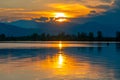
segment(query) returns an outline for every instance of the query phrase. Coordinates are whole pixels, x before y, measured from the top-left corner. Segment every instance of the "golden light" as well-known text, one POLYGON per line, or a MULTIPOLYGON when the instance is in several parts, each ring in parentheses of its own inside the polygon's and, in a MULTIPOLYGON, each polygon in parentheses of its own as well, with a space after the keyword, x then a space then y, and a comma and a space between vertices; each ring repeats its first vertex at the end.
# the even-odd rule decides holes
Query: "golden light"
POLYGON ((55 13, 55 18, 66 17, 67 17, 65 13, 55 13))
MULTIPOLYGON (((92 9, 86 6, 81 4, 76 4, 78 3, 75 4, 71 3, 71 4, 57 3, 53 3, 55 4, 49 4, 48 6, 56 10, 54 13, 53 11, 53 16, 57 18, 60 17, 72 18, 85 17, 89 14, 92 9), (58 12, 56 11, 60 11, 61 12, 58 12)), ((97 9, 96 11, 98 12, 97 9)))
POLYGON ((61 51, 62 47, 62 42, 60 40, 59 44, 59 48, 61 51))
POLYGON ((67 18, 68 16, 64 13, 60 12, 58 13, 54 13, 55 21, 58 22, 67 22, 68 21, 67 18))
MULTIPOLYGON (((111 70, 99 65, 94 65, 90 63, 90 62, 86 60, 87 61, 83 61, 82 57, 80 58, 75 58, 75 56, 78 57, 80 56, 74 55, 72 56, 68 54, 66 54, 63 52, 61 53, 57 53, 54 55, 46 55, 48 56, 44 59, 39 57, 38 56, 39 60, 30 62, 29 64, 29 68, 27 65, 26 68, 27 69, 31 68, 30 69, 30 72, 33 68, 34 67, 35 71, 35 73, 40 71, 44 71, 43 75, 41 76, 39 75, 40 77, 44 77, 43 76, 46 77, 46 75, 54 76, 55 75, 62 76, 67 75, 71 78, 68 79, 73 79, 73 75, 75 78, 82 79, 87 78, 89 75, 89 77, 91 80, 95 80, 99 78, 102 78, 107 75, 103 75, 108 73, 107 72, 103 74, 99 72, 102 71, 103 71, 103 72, 107 70, 109 71, 113 71, 111 70), (33 65, 30 64, 32 63, 33 65), (32 65, 33 67, 31 67, 32 65), (74 76, 73 74, 74 72, 74 76)), ((28 64, 28 63, 29 62, 25 63, 28 64)))
POLYGON ((63 56, 64 55, 60 54, 58 56, 58 68, 62 68, 64 60, 63 56))
POLYGON ((55 21, 60 22, 67 22, 67 19, 64 19, 60 18, 62 19, 58 19, 55 21))

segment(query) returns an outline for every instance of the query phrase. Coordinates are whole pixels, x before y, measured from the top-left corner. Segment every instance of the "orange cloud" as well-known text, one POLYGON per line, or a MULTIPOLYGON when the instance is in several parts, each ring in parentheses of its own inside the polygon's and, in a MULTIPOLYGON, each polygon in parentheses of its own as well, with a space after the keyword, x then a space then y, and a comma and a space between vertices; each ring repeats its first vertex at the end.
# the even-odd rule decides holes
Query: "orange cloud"
POLYGON ((63 4, 49 4, 47 5, 51 8, 56 12, 63 12, 70 16, 71 17, 86 16, 84 15, 90 14, 88 13, 92 10, 91 9, 85 6, 78 4, 65 4, 61 3, 63 4))
POLYGON ((8 0, 6 1, 1 1, 0 6, 2 6, 0 9, 0 17, 8 17, 25 18, 35 18, 43 16, 46 17, 55 17, 55 13, 63 13, 67 15, 67 17, 72 18, 81 17, 85 17, 92 13, 94 11, 96 15, 97 13, 101 14, 101 13, 106 11, 112 8, 114 8, 115 4, 115 1, 117 0, 69 0, 69 2, 64 0, 36 0, 34 1, 24 0, 28 2, 28 3, 27 5, 24 1, 16 0, 15 4, 16 3, 20 3, 18 4, 20 5, 13 4, 14 1, 14 0, 12 0, 13 2, 12 2, 8 0), (6 5, 11 6, 7 8, 2 8, 3 7, 7 7, 3 5, 6 5), (14 6, 14 7, 12 6, 15 5, 14 6), (13 7, 12 9, 11 7, 12 7, 13 7))

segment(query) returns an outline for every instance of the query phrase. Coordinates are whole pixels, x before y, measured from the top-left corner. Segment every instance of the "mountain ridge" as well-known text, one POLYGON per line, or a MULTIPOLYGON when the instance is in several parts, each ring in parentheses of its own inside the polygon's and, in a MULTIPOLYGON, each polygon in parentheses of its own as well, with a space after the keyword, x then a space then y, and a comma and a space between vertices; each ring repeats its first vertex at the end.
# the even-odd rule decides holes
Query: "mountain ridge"
POLYGON ((53 23, 47 22, 45 23, 41 22, 37 22, 30 20, 29 21, 23 20, 21 21, 20 19, 19 23, 21 23, 21 25, 17 24, 18 22, 19 21, 8 23, 0 23, 0 34, 4 33, 5 34, 8 36, 21 36, 30 35, 34 33, 38 33, 39 34, 43 33, 56 34, 63 32, 65 32, 67 34, 77 34, 79 32, 83 32, 87 33, 90 32, 97 33, 97 31, 102 31, 104 36, 115 36, 115 33, 118 31, 120 31, 120 27, 115 25, 106 25, 95 22, 90 22, 83 24, 74 23, 70 22, 64 23, 53 23))

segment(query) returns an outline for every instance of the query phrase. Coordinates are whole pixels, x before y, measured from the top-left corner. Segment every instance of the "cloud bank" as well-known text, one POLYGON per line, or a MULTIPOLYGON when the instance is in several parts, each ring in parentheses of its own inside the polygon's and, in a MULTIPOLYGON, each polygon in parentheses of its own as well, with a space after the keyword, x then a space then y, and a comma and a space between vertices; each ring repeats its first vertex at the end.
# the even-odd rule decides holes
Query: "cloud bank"
POLYGON ((62 0, 1 0, 0 5, 0 21, 9 21, 23 19, 28 19, 42 17, 40 16, 47 17, 54 17, 53 13, 57 12, 61 12, 65 13, 71 18, 81 18, 81 20, 84 16, 85 18, 86 19, 97 20, 96 17, 97 15, 97 18, 102 15, 103 16, 108 15, 113 14, 110 12, 116 12, 117 15, 119 13, 120 5, 120 1, 118 0, 68 0, 70 1, 62 0))

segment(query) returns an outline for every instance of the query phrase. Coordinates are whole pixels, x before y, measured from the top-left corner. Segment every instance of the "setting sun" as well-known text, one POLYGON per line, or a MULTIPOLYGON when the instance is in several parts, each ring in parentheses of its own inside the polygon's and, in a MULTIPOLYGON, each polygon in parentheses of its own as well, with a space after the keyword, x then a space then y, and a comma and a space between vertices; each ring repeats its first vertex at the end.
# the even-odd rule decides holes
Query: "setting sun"
POLYGON ((55 13, 55 18, 66 17, 67 17, 65 13, 55 13))
POLYGON ((67 15, 64 13, 62 13, 58 12, 60 13, 55 13, 55 21, 60 22, 67 22, 68 20, 67 19, 67 15))

